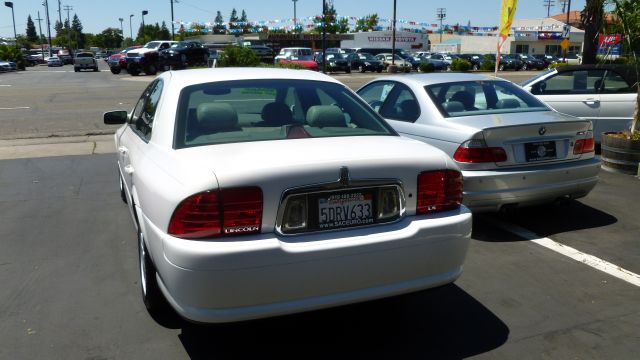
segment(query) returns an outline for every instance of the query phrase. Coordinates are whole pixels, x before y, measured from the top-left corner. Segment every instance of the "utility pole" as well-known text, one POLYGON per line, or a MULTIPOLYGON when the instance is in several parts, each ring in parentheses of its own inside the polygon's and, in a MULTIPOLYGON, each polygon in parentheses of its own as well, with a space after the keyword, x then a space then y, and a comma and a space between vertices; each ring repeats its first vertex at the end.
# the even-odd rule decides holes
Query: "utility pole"
POLYGON ((48 6, 48 0, 44 0, 45 11, 47 28, 48 40, 49 50, 48 48, 49 56, 50 58, 52 55, 52 44, 51 37, 50 24, 50 20, 48 6))
POLYGON ((130 14, 129 19, 130 24, 130 28, 131 44, 129 45, 133 45, 134 44, 134 40, 132 34, 132 18, 134 15, 135 14, 130 14))
POLYGON ((446 17, 446 8, 437 8, 437 18, 439 19, 440 23, 440 41, 438 42, 442 43, 443 25, 443 21, 446 17))
POLYGON ((70 10, 74 10, 72 9, 74 8, 68 5, 65 5, 63 9, 66 11, 67 11, 67 21, 69 26, 68 31, 68 46, 70 51, 72 49, 71 40, 71 32, 72 28, 71 27, 70 16, 69 14, 70 10))
POLYGON ((174 5, 174 0, 170 0, 171 4, 171 36, 172 36, 171 40, 175 41, 174 28, 174 10, 173 3, 174 5))
POLYGON ((122 39, 120 45, 120 47, 122 47, 124 39, 123 24, 124 19, 123 18, 119 18, 119 20, 121 28, 122 39))
POLYGON ((39 37, 41 48, 41 54, 43 62, 44 60, 44 48, 42 40, 43 37, 42 32, 41 25, 41 21, 44 20, 40 18, 40 14, 38 10, 38 17, 36 20, 38 21, 39 33, 39 37))
POLYGON ((62 25, 61 5, 61 0, 58 0, 58 6, 59 20, 62 25))
POLYGON ((394 0, 393 3, 393 12, 392 33, 392 65, 396 66, 395 65, 395 52, 396 46, 395 48, 396 42, 396 0, 394 0))
MULTIPOLYGON (((571 0, 568 0, 567 6, 566 19, 566 26, 571 26, 569 25, 570 17, 570 10, 571 0)), ((563 50, 563 57, 564 55, 563 62, 566 62, 566 59, 568 47, 563 50)))
POLYGON ((566 7, 568 0, 558 0, 561 5, 562 3, 562 13, 564 14, 566 10, 566 7))
POLYGON ((322 72, 326 74, 326 20, 326 0, 323 0, 322 11, 322 72))
POLYGON ((294 8, 294 19, 293 17, 294 25, 293 32, 295 33, 297 29, 297 19, 296 4, 298 0, 292 0, 294 8))
POLYGON ((553 0, 543 0, 544 5, 542 6, 547 7, 548 10, 547 17, 550 17, 550 8, 554 6, 554 4, 555 4, 553 0))

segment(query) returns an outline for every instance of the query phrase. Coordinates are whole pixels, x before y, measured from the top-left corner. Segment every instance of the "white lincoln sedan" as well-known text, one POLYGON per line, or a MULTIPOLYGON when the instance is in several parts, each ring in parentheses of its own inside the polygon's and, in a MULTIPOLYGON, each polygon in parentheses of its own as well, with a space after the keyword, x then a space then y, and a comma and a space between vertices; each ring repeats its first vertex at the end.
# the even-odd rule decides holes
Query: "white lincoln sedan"
POLYGON ((169 310, 167 303, 182 317, 196 322, 231 322, 324 308, 421 290, 453 282, 461 273, 471 233, 471 214, 462 201, 462 175, 455 163, 441 151, 421 142, 401 137, 349 88, 323 74, 298 70, 229 68, 165 72, 154 80, 143 93, 131 113, 116 111, 104 113, 105 124, 122 124, 115 135, 121 196, 127 202, 137 230, 142 294, 145 305, 152 314, 169 310))

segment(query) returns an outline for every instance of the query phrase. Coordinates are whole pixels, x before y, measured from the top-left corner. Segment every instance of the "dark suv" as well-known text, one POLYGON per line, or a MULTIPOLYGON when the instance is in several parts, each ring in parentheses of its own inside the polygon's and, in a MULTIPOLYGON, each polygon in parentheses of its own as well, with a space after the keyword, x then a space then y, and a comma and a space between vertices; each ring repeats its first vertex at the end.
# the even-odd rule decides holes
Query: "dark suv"
POLYGON ((163 65, 172 67, 182 68, 188 65, 206 65, 209 58, 209 50, 197 41, 182 41, 172 44, 170 48, 160 51, 160 55, 162 60, 163 65))
POLYGON ((528 70, 532 69, 541 70, 545 68, 545 64, 544 61, 537 59, 530 55, 522 54, 512 54, 511 57, 522 61, 522 65, 520 67, 521 70, 528 70))

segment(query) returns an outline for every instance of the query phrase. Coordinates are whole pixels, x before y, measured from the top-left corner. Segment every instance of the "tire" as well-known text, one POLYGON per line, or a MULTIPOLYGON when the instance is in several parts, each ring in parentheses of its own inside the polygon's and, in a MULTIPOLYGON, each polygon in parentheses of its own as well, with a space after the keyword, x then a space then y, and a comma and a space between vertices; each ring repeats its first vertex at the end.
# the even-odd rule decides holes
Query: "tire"
POLYGON ((498 69, 500 70, 498 71, 504 71, 504 65, 500 64, 502 65, 499 65, 498 69))
POLYGON ((153 64, 148 64, 145 68, 144 72, 148 75, 155 75, 157 72, 157 67, 153 64))
POLYGON ((523 64, 522 68, 520 69, 524 71, 528 70, 528 67, 526 63, 524 64, 523 64))
POLYGON ((347 67, 345 71, 347 74, 351 73, 351 68, 349 67, 347 67))
POLYGON ((98 72, 99 70, 97 66, 93 68, 94 73, 95 72, 98 72))
POLYGON ((148 252, 141 230, 138 228, 139 271, 140 283, 143 302, 148 312, 153 316, 160 315, 166 311, 168 305, 158 285, 156 275, 156 269, 148 252))
POLYGON ((136 66, 129 66, 127 70, 131 76, 138 76, 140 73, 140 69, 136 66))
POLYGON ((476 71, 479 70, 479 66, 476 64, 474 64, 472 68, 472 70, 476 71))
POLYGON ((120 196, 122 201, 126 204, 128 203, 125 190, 124 183, 120 174, 118 170, 119 185, 120 189, 120 196))
POLYGON ((382 69, 380 68, 375 72, 380 73, 382 72, 382 69))
POLYGON ((112 73, 113 74, 120 74, 121 70, 121 68, 119 67, 111 67, 110 70, 112 73))
POLYGON ((79 69, 74 67, 74 72, 79 72, 79 69))
POLYGON ((358 69, 360 73, 364 73, 366 70, 364 66, 362 65, 360 65, 359 64, 358 69))

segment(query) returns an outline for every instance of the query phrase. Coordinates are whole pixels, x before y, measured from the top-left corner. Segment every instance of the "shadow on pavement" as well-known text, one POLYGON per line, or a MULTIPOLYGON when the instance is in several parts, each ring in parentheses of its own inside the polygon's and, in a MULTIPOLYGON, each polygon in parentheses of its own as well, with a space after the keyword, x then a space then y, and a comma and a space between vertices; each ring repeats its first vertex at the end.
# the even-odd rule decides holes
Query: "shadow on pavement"
POLYGON ((302 314, 235 324, 213 325, 184 324, 179 338, 191 359, 231 358, 342 358, 348 356, 371 359, 384 358, 427 358, 432 357, 442 359, 467 357, 487 352, 504 344, 509 336, 509 328, 488 309, 456 285, 448 286, 393 298, 302 314))
POLYGON ((556 234, 608 226, 618 222, 617 218, 607 213, 575 200, 571 200, 561 204, 546 205, 514 209, 507 213, 478 214, 474 216, 473 231, 473 238, 482 241, 494 241, 498 238, 500 242, 521 241, 527 241, 519 236, 495 229, 491 223, 495 221, 515 224, 535 233, 541 237, 548 237, 556 234))

